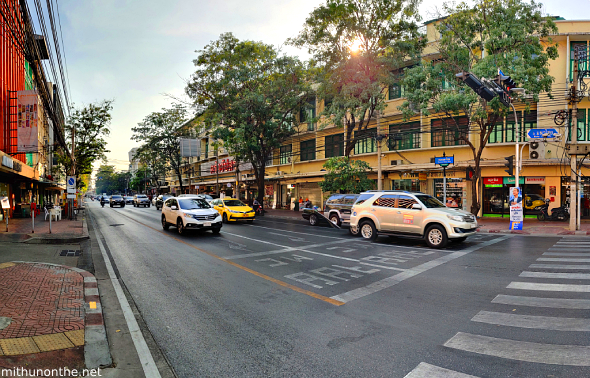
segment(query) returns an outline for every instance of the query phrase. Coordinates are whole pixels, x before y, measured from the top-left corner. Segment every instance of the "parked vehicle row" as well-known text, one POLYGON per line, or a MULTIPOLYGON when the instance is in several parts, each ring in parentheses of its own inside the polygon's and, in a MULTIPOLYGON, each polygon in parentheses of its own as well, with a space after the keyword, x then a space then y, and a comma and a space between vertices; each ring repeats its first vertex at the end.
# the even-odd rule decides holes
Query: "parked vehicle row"
POLYGON ((331 222, 339 226, 345 221, 349 222, 351 235, 359 235, 368 240, 374 241, 379 235, 398 236, 424 239, 431 248, 444 248, 449 241, 463 242, 477 231, 477 222, 475 216, 468 212, 455 208, 450 208, 434 197, 418 192, 394 191, 369 191, 359 194, 339 194, 331 196, 326 202, 323 214, 312 210, 307 210, 301 215, 313 225, 317 225, 321 222, 331 222))

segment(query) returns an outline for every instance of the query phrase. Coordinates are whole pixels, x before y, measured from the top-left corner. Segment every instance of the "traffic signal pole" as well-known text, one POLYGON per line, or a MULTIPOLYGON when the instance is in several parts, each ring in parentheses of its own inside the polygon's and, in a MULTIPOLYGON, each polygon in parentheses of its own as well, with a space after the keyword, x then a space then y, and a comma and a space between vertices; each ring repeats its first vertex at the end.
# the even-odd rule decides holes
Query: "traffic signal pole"
POLYGON ((519 181, 520 161, 519 156, 520 156, 519 152, 520 124, 518 123, 517 114, 514 106, 510 101, 510 106, 512 107, 514 114, 516 130, 515 137, 516 141, 515 148, 515 187, 519 188, 519 181))
POLYGON ((577 120, 577 93, 578 71, 578 55, 579 49, 574 49, 573 81, 571 90, 572 116, 570 122, 570 131, 571 136, 570 145, 570 165, 571 169, 570 186, 570 231, 576 231, 578 228, 577 220, 578 208, 578 202, 577 183, 578 179, 577 174, 577 139, 578 135, 577 120))

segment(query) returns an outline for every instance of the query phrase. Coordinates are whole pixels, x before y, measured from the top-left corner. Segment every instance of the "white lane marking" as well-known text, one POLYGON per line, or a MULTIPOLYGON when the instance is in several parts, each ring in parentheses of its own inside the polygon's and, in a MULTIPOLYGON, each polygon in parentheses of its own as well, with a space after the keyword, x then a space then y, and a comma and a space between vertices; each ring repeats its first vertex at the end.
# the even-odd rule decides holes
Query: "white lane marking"
POLYGON ((403 378, 478 378, 478 377, 443 368, 423 362, 421 362, 418 366, 403 378))
POLYGON ((524 282, 512 282, 506 287, 509 289, 531 290, 542 291, 548 291, 571 292, 590 292, 590 285, 559 284, 530 283, 524 282))
POLYGON ((95 235, 112 284, 119 302, 135 347, 139 357, 146 378, 157 378, 161 377, 152 355, 142 334, 138 324, 123 291, 117 278, 111 263, 101 239, 97 232, 96 222, 91 218, 95 231, 95 235))
POLYGON ((407 269, 398 268, 394 267, 390 267, 374 264, 362 262, 359 263, 359 264, 367 266, 378 267, 384 269, 394 270, 399 271, 406 271, 407 269))
POLYGON ((261 243, 273 245, 278 247, 287 249, 292 247, 270 242, 262 240, 250 238, 245 236, 240 235, 227 232, 223 231, 225 232, 222 234, 230 235, 242 238, 253 241, 259 242, 261 243))
POLYGON ((505 240, 512 236, 508 236, 501 237, 473 246, 469 247, 464 250, 455 252, 449 254, 417 266, 395 275, 370 284, 364 287, 359 288, 331 297, 333 299, 341 301, 346 303, 359 298, 366 296, 395 285, 407 279, 415 276, 426 271, 463 256, 474 251, 485 247, 505 240))
POLYGON ((578 259, 574 258, 538 258, 537 261, 557 262, 573 262, 590 263, 590 258, 582 258, 578 259))
POLYGON ((564 269, 583 270, 590 270, 590 265, 570 265, 548 264, 532 264, 528 267, 530 268, 549 269, 564 269))
POLYGON ((510 313, 491 312, 487 311, 481 311, 470 320, 477 322, 498 325, 523 328, 562 331, 567 331, 586 332, 590 331, 590 320, 581 318, 552 317, 514 314, 510 313))
POLYGON ((497 295, 492 301, 492 303, 521 306, 540 307, 555 308, 572 309, 590 309, 590 300, 583 299, 548 298, 504 295, 497 295))
POLYGON ((586 273, 563 273, 541 272, 535 272, 523 271, 518 277, 538 278, 542 278, 565 279, 588 280, 590 279, 590 274, 586 273))
POLYGON ((248 254, 244 254, 226 257, 223 258, 230 260, 235 259, 240 259, 244 258, 253 257, 263 256, 283 253, 288 252, 298 251, 305 248, 312 248, 335 244, 343 243, 347 242, 344 240, 339 241, 335 241, 317 244, 313 244, 305 246, 297 247, 286 247, 282 249, 262 252, 256 252, 248 254))
POLYGON ((279 233, 272 232, 268 232, 268 234, 271 234, 281 236, 285 238, 287 238, 292 241, 303 242, 301 241, 306 241, 306 239, 294 236, 291 236, 279 233))
POLYGON ((557 252, 546 252, 542 254, 545 256, 553 256, 572 257, 590 257, 590 253, 575 253, 557 252))
POLYGON ((254 227, 268 229, 281 232, 286 232, 305 235, 310 236, 312 236, 324 238, 345 239, 350 241, 354 239, 350 238, 347 238, 331 236, 324 235, 307 232, 299 232, 287 230, 268 227, 255 225, 248 225, 248 227, 254 227))
POLYGON ((445 343, 444 346, 455 349, 486 355, 521 361, 558 365, 583 366, 590 366, 590 348, 589 346, 545 344, 504 339, 490 337, 459 332, 445 343))

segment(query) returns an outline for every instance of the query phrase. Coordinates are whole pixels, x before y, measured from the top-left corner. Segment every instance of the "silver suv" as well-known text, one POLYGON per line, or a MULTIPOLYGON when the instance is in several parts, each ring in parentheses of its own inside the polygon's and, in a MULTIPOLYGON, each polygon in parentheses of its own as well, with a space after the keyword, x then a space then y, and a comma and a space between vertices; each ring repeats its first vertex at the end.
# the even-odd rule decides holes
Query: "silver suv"
POLYGON ((461 210, 447 207, 436 198, 420 192, 392 191, 369 191, 361 194, 353 206, 350 221, 350 233, 359 234, 364 238, 370 240, 375 240, 379 234, 398 236, 422 237, 431 248, 443 248, 449 240, 462 242, 469 236, 474 234, 477 229, 477 222, 475 216, 468 212, 461 210))

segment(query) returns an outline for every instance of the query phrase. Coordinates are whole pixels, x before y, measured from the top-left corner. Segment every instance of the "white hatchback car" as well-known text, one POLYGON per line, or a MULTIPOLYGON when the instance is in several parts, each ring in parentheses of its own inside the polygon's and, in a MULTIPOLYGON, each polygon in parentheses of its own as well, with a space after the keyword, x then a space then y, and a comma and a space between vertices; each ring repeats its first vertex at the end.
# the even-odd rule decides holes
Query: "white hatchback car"
POLYGON ((188 197, 184 198, 173 197, 167 199, 162 206, 162 214, 161 218, 163 230, 168 230, 171 225, 175 225, 179 234, 183 234, 187 230, 193 229, 198 230, 211 230, 215 235, 220 232, 222 225, 222 220, 221 215, 202 198, 192 198, 188 197))

